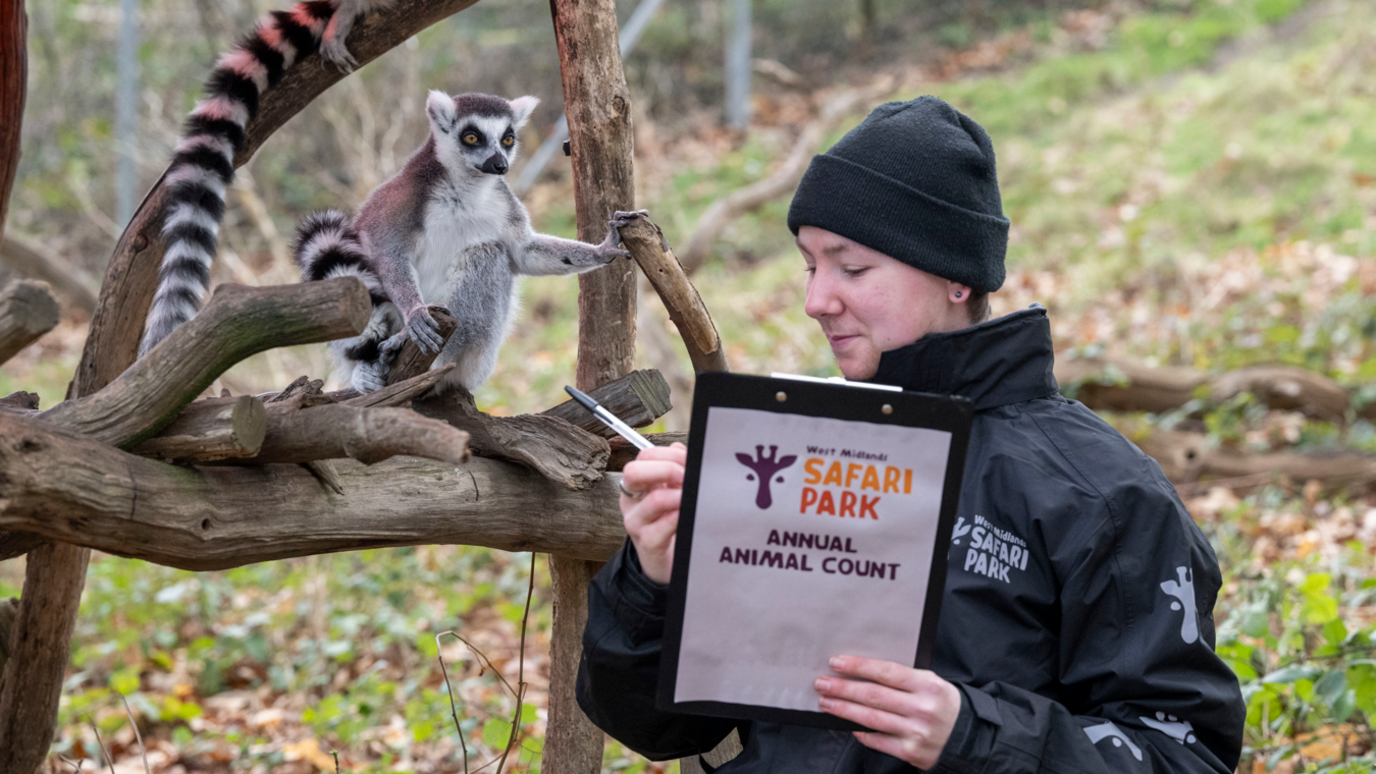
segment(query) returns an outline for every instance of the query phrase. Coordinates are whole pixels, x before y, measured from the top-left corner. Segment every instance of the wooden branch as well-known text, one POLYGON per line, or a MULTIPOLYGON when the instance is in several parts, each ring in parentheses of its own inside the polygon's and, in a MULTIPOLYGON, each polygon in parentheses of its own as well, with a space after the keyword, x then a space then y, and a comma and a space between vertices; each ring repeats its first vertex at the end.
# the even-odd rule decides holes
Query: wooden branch
POLYGON ((477 410, 470 395, 458 388, 453 388, 442 396, 431 396, 413 401, 413 409, 421 415, 440 420, 468 433, 470 446, 476 455, 523 464, 571 490, 580 491, 594 487, 601 481, 609 452, 607 441, 570 424, 557 417, 536 415, 522 415, 511 417, 493 417, 477 410))
POLYGON ((134 454, 171 461, 190 461, 198 463, 252 457, 261 451, 267 430, 267 412, 262 401, 254 396, 218 398, 193 402, 155 436, 147 439, 132 450, 134 454))
MULTIPOLYGON (((619 472, 623 470, 626 463, 636 458, 639 450, 624 439, 619 437, 609 440, 610 454, 607 464, 607 472, 619 472)), ((688 433, 684 431, 673 431, 669 432, 645 434, 643 435, 656 446, 668 446, 675 442, 686 444, 688 439, 688 433)))
POLYGON ((59 309, 46 284, 31 280, 18 280, 0 292, 0 365, 56 326, 59 319, 59 309))
POLYGON ((0 241, 0 262, 9 266, 22 276, 45 281, 72 306, 81 309, 89 314, 95 307, 98 281, 84 270, 77 267, 56 253, 26 239, 22 239, 13 234, 6 234, 0 241))
POLYGON ((589 489, 574 492, 518 465, 478 458, 461 467, 402 456, 369 467, 348 460, 336 463, 347 496, 334 495, 300 465, 178 467, 132 455, 47 423, 0 414, 0 527, 37 532, 59 541, 87 545, 109 553, 190 570, 215 570, 281 558, 386 546, 465 543, 512 551, 554 551, 581 559, 605 560, 625 539, 617 502, 617 476, 608 476, 589 489))
POLYGON ((867 107, 893 93, 898 83, 892 76, 885 76, 873 84, 860 90, 848 91, 830 100, 820 111, 818 117, 803 128, 789 153, 771 175, 748 186, 736 190, 712 203, 698 219, 685 247, 679 252, 679 259, 686 272, 690 274, 698 270, 710 255, 714 243, 731 222, 773 200, 793 192, 827 135, 847 116, 859 109, 867 107))
MULTIPOLYGON (((108 264, 101 295, 95 311, 77 379, 80 386, 93 385, 91 392, 110 382, 135 360, 146 314, 156 287, 159 266, 166 247, 161 234, 161 215, 167 191, 165 176, 154 185, 121 237, 108 264)), ((246 126, 244 146, 233 164, 238 168, 260 148, 268 137, 319 95, 345 75, 313 53, 286 71, 281 80, 261 94, 257 116, 246 126)), ((392 9, 384 11, 355 26, 347 41, 349 49, 361 66, 402 43, 425 28, 474 4, 478 0, 399 0, 392 9)))
MULTIPOLYGON (((620 378, 591 390, 588 394, 632 427, 642 427, 652 423, 671 409, 669 386, 661 374, 653 369, 634 371, 620 378)), ((572 400, 568 400, 542 412, 540 416, 557 417, 584 430, 609 439, 619 437, 583 407, 572 400)))
POLYGON ((392 383, 380 390, 371 393, 359 394, 350 390, 331 394, 338 395, 341 404, 358 407, 389 407, 404 406, 433 387, 450 371, 457 367, 457 363, 450 363, 397 382, 392 383))
POLYGON ((35 533, 15 531, 0 529, 0 561, 6 560, 23 556, 39 546, 47 543, 48 539, 35 533))
POLYGON ((0 398, 0 410, 23 411, 37 411, 39 406, 39 394, 20 390, 0 398))
MULTIPOLYGON (((385 383, 390 386, 410 379, 429 370, 440 353, 424 353, 409 337, 403 345, 395 360, 389 369, 385 383)), ((457 321, 444 306, 431 305, 427 308, 438 324, 441 341, 447 342, 457 327, 457 321)))
POLYGON ((699 294, 681 265, 670 249, 660 229, 647 218, 643 217, 619 229, 625 247, 632 255, 660 297, 682 338, 696 372, 728 370, 726 361, 717 330, 699 294))
MULTIPOLYGON (((1181 408, 1197 397, 1221 401, 1249 391, 1259 403, 1273 409, 1299 411, 1313 418, 1328 421, 1344 421, 1353 403, 1348 391, 1336 382, 1323 375, 1292 366, 1272 365, 1251 366, 1216 376, 1192 369, 1176 367, 1146 367, 1122 361, 1096 358, 1057 359, 1054 375, 1065 391, 1094 410, 1164 412, 1181 408)), ((1356 410, 1355 416, 1376 420, 1376 404, 1367 404, 1356 410)))
POLYGON ((26 97, 27 69, 27 19, 23 0, 0 0, 0 235, 3 235, 10 199, 20 157, 21 127, 26 97))
MULTIPOLYGON (((598 243, 607 232, 607 218, 615 211, 634 211, 633 134, 630 100, 620 58, 615 0, 551 0, 570 141, 579 240, 598 243)), ((582 774, 600 771, 604 736, 577 707, 574 690, 587 614, 586 601, 589 579, 596 568, 563 554, 550 557, 554 604, 545 760, 548 774, 582 774)), ((580 275, 577 387, 585 392, 631 371, 635 342, 636 281, 631 263, 618 260, 601 269, 580 275)))
POLYGON ((1202 479, 1233 479, 1270 476, 1300 482, 1315 480, 1329 484, 1349 484, 1376 481, 1376 457, 1349 451, 1307 453, 1247 453, 1234 449, 1210 444, 1205 433, 1154 430, 1133 438, 1140 448, 1159 462, 1169 479, 1178 483, 1193 482, 1202 479))
POLYGON ((344 277, 324 281, 254 288, 235 285, 220 285, 204 310, 161 342, 109 386, 93 395, 63 403, 41 415, 45 420, 81 431, 96 439, 125 448, 136 445, 172 421, 189 402, 230 366, 253 354, 278 346, 325 341, 359 334, 368 322, 371 306, 366 288, 356 278, 344 277))
POLYGON ((405 408, 358 408, 335 403, 299 409, 288 402, 271 404, 267 409, 266 434, 260 453, 247 464, 295 463, 329 459, 351 458, 370 465, 397 455, 410 455, 458 465, 468 461, 468 434, 440 421, 427 418, 405 408))

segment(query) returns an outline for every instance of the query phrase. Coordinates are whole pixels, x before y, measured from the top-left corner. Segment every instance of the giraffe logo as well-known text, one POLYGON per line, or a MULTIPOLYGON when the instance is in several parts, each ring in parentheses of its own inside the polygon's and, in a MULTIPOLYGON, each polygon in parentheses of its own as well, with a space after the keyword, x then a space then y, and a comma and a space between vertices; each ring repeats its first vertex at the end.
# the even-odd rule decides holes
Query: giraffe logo
POLYGON ((776 458, 778 447, 772 444, 769 448, 769 454, 765 457, 763 445, 756 445, 755 457, 742 453, 736 453, 737 460, 754 472, 747 475, 747 480, 758 480, 758 489, 755 501, 758 508, 767 510, 772 504, 772 496, 770 486, 771 478, 780 484, 785 480, 781 475, 775 479, 775 474, 789 467, 796 462, 796 455, 786 455, 780 458, 776 458))
POLYGON ((1093 745, 1106 738, 1111 738, 1114 747, 1127 746, 1135 758, 1139 761, 1143 760, 1142 750, 1136 745, 1114 724, 1107 721, 1098 725, 1087 727, 1083 729, 1093 745))
POLYGON ((1181 637, 1186 644, 1191 644, 1197 641, 1199 636, 1195 596, 1191 574, 1185 566, 1177 567, 1178 581, 1174 580, 1167 581, 1160 584, 1163 591, 1170 596, 1175 597, 1170 606, 1172 610, 1184 612, 1181 628, 1181 637))
POLYGON ((973 525, 967 524, 963 516, 960 516, 953 530, 952 539, 953 544, 958 545, 962 542, 960 539, 971 532, 973 525))
POLYGON ((1159 711, 1155 713, 1156 719, 1144 717, 1138 717, 1142 723, 1165 734, 1182 745, 1196 742, 1198 738, 1194 735, 1192 724, 1187 721, 1181 721, 1175 716, 1159 711))

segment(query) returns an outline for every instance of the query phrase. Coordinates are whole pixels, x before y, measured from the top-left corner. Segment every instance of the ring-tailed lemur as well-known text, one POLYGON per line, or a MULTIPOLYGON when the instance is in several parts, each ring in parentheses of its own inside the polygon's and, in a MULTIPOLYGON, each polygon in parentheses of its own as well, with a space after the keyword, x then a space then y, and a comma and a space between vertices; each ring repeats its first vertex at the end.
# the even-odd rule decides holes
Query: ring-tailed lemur
POLYGON ((428 303, 447 306, 459 324, 435 362, 459 364, 444 380, 472 391, 491 374, 511 319, 516 275, 559 275, 585 272, 629 253, 621 249, 618 228, 638 213, 616 213, 606 239, 598 246, 534 232, 526 210, 509 189, 503 177, 517 153, 519 132, 539 100, 529 96, 511 100, 484 94, 451 95, 432 90, 426 103, 431 135, 400 172, 371 192, 352 220, 335 210, 309 216, 299 229, 294 255, 306 281, 346 275, 358 276, 370 290, 374 305, 371 323, 361 335, 330 345, 353 387, 364 392, 380 389, 392 360, 407 336, 425 351, 436 351, 441 343, 437 323, 427 310, 428 303))
POLYGON ((139 354, 143 354, 197 313, 210 277, 210 269, 216 250, 218 231, 225 209, 225 190, 234 177, 234 155, 243 147, 246 125, 257 112, 260 93, 277 83, 287 69, 318 49, 326 60, 347 71, 357 64, 344 45, 352 25, 360 18, 392 6, 396 0, 308 0, 261 18, 254 32, 219 59, 205 87, 206 95, 190 113, 163 183, 168 187, 162 230, 168 244, 139 354))

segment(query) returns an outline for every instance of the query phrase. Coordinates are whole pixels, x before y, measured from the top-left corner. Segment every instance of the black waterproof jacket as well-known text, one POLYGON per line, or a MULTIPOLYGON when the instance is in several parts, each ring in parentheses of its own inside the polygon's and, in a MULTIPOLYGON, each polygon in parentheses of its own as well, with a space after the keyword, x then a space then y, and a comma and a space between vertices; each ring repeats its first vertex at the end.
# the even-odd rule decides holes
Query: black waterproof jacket
MULTIPOLYGON (((1215 655, 1212 611, 1221 581, 1216 557, 1155 462, 1081 404, 1062 398, 1052 374, 1053 354, 1045 309, 1035 307, 961 331, 932 335, 882 355, 875 382, 969 397, 976 407, 932 669, 962 691, 962 709, 935 772, 1232 772, 1238 763, 1245 710, 1238 680, 1215 655)), ((859 744, 850 733, 662 712, 654 702, 665 608, 665 589, 644 577, 630 541, 593 581, 578 687, 579 706, 606 732, 652 760, 707 752, 739 725, 746 750, 719 770, 722 774, 904 772, 915 768, 859 744)))

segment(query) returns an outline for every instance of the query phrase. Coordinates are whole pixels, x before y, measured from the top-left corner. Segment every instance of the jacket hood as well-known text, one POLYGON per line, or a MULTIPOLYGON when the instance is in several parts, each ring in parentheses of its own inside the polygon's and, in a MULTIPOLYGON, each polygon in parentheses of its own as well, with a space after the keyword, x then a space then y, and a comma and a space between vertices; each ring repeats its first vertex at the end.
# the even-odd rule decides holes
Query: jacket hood
POLYGON ((960 395, 970 399, 977 411, 1048 396, 1059 391, 1053 373, 1054 357, 1046 309, 1036 304, 1029 308, 961 330, 928 334, 914 343, 882 353, 877 373, 869 382, 899 386, 910 391, 960 395))

